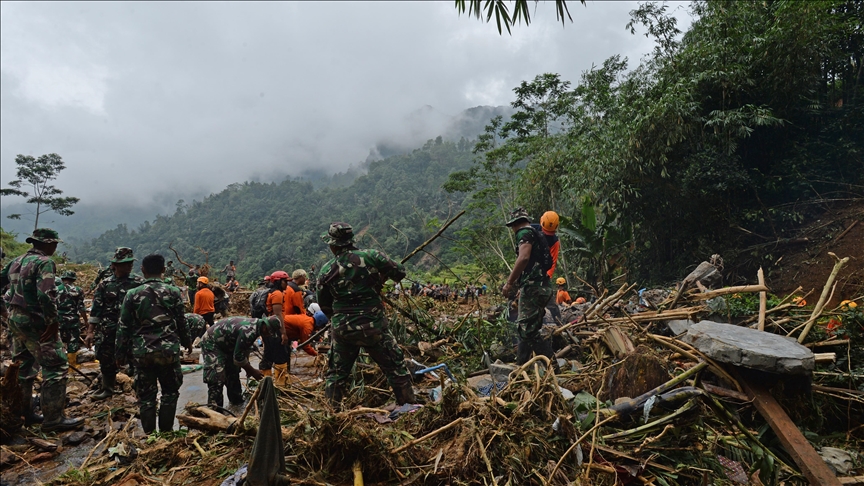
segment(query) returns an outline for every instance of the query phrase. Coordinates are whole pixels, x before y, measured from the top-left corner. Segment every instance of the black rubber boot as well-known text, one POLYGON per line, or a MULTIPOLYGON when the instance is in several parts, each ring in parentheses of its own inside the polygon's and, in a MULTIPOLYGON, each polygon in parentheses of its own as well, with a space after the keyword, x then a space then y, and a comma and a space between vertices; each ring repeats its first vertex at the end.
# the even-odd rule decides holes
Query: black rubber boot
POLYGON ((32 395, 33 383, 32 381, 21 381, 22 398, 22 411, 21 415, 23 415, 25 419, 25 425, 29 426, 34 424, 43 423, 44 417, 34 412, 34 399, 32 395))
POLYGON ((44 415, 44 422, 41 428, 43 432, 75 430, 81 428, 84 422, 84 418, 66 418, 64 411, 66 400, 66 380, 64 377, 60 382, 52 383, 43 383, 41 394, 41 405, 44 415))
POLYGON ((102 382, 102 389, 91 397, 94 400, 103 400, 113 396, 114 392, 114 388, 116 384, 116 375, 103 375, 102 382))
POLYGON ((158 417, 159 428, 160 432, 172 431, 176 413, 176 402, 170 403, 165 403, 163 402, 159 410, 158 417))
POLYGON ((150 408, 146 409, 140 409, 140 419, 142 428, 144 432, 148 435, 155 431, 156 427, 156 420, 157 410, 154 408, 150 408))
POLYGON ((396 401, 398 405, 411 404, 415 403, 415 394, 409 377, 405 377, 404 381, 400 379, 398 382, 395 382, 393 388, 396 401))
POLYGON ((516 364, 519 365, 525 364, 531 357, 532 351, 532 346, 528 342, 524 340, 519 340, 517 347, 516 364))

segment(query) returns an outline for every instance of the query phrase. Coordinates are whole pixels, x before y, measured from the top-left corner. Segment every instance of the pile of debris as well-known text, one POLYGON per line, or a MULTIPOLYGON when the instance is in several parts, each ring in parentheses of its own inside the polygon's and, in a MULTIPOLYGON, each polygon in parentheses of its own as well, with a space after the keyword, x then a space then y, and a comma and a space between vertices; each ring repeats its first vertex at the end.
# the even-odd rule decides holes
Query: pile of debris
MULTIPOLYGON (((549 359, 538 355, 522 366, 512 365, 515 333, 504 303, 490 302, 486 296, 476 302, 442 304, 402 295, 390 301, 391 326, 411 363, 419 403, 396 407, 381 371, 362 356, 355 369, 353 391, 340 411, 333 410, 323 396, 321 383, 326 359, 296 358, 291 370, 297 379, 277 388, 287 477, 295 484, 526 484, 549 485, 594 484, 850 484, 864 482, 861 451, 864 447, 864 318, 862 296, 827 310, 833 283, 830 278, 813 308, 801 305, 801 291, 774 299, 762 283, 710 290, 710 267, 675 290, 640 290, 629 284, 561 310, 563 323, 550 319, 544 331, 552 338, 561 372, 556 375, 549 359), (742 315, 737 300, 752 295, 759 306, 742 315)), ((186 428, 180 432, 147 438, 137 435, 132 403, 115 402, 101 406, 109 422, 82 463, 54 480, 54 484, 234 484, 244 473, 259 424, 259 403, 253 395, 242 413, 190 404, 178 419, 186 428)), ((247 393, 258 393, 254 382, 247 393)))

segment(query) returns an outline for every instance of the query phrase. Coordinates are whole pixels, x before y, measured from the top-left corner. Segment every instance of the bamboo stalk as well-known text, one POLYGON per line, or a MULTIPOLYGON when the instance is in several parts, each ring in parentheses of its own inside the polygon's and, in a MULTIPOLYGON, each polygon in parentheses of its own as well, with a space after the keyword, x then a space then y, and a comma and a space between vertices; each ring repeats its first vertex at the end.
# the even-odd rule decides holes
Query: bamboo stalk
POLYGON ((739 286, 727 287, 715 290, 691 295, 687 298, 690 300, 707 300, 719 296, 735 293, 749 293, 767 291, 769 289, 763 285, 745 285, 739 286))
POLYGON ((809 319, 805 324, 804 329, 801 333, 797 341, 801 343, 805 340, 816 320, 821 314, 824 306, 827 302, 829 291, 832 287, 835 279, 844 265, 849 261, 850 257, 839 258, 832 252, 827 253, 835 259, 835 264, 824 287, 820 298, 809 319))
POLYGON ((549 476, 547 482, 551 481, 552 478, 568 455, 588 436, 601 426, 614 419, 617 418, 617 415, 612 415, 597 423, 590 429, 573 443, 564 453, 554 467, 549 476))
MULTIPOLYGON (((767 306, 767 292, 762 290, 759 294, 760 298, 759 308, 758 323, 758 331, 764 331, 766 314, 767 306)), ((764 273, 762 267, 760 267, 757 273, 757 277, 759 285, 765 287, 765 282, 764 273)))
POLYGON ((601 436, 602 440, 609 440, 624 437, 648 430, 658 425, 661 425, 674 419, 691 409, 695 406, 695 400, 691 399, 681 407, 671 414, 660 418, 656 420, 635 428, 607 435, 601 436))
POLYGON ((359 459, 354 461, 352 468, 353 476, 353 482, 354 486, 364 486, 364 482, 362 472, 362 467, 359 459))
POLYGON ((418 439, 414 439, 403 445, 395 449, 391 450, 391 454, 396 454, 405 450, 413 446, 431 438, 460 424, 466 419, 463 418, 458 418, 452 422, 434 431, 429 433, 418 439))
POLYGON ((475 430, 475 438, 477 442, 481 455, 485 463, 491 478, 493 486, 497 486, 497 481, 496 481, 491 462, 486 452, 485 448, 481 439, 478 432, 475 430))

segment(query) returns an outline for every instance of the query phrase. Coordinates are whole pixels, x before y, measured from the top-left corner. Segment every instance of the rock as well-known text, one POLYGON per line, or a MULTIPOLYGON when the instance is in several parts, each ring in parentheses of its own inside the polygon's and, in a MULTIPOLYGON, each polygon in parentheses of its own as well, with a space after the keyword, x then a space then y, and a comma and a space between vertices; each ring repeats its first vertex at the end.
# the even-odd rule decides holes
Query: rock
POLYGON ((515 365, 498 362, 490 364, 490 369, 493 376, 496 381, 507 382, 509 378, 509 374, 517 368, 515 365))
POLYGON ((559 386, 559 389, 565 401, 573 399, 575 396, 571 391, 565 388, 559 386))
POLYGON ((680 335, 686 332, 695 322, 688 319, 680 319, 674 320, 667 321, 667 325, 671 332, 676 336, 680 335))
POLYGON ((681 340, 691 344, 711 358, 721 362, 769 372, 785 374, 808 374, 814 369, 815 363, 814 355, 810 350, 791 339, 774 334, 738 326, 707 321, 703 321, 691 326, 681 340))
POLYGON ((63 443, 67 445, 75 445, 79 444, 85 440, 91 435, 86 432, 82 431, 76 431, 68 435, 63 438, 63 443))
POLYGON ((819 454, 822 458, 837 475, 848 475, 854 466, 854 459, 851 453, 841 449, 830 447, 822 447, 819 454))
POLYGON ((88 349, 80 349, 76 357, 77 363, 83 363, 95 361, 95 351, 88 349))
POLYGON ((54 457, 54 454, 50 452, 43 452, 38 454, 29 460, 30 463, 35 463, 43 461, 48 460, 54 457))

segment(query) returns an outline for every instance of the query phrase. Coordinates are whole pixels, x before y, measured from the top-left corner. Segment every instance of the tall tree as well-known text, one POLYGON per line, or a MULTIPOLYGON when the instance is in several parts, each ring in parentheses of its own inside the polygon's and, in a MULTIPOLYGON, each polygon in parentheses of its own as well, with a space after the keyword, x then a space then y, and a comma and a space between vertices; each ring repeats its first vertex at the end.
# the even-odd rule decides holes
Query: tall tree
MULTIPOLYGON (((80 200, 75 197, 61 197, 63 192, 51 184, 66 167, 62 159, 58 154, 53 153, 34 158, 33 156, 17 155, 16 160, 17 170, 16 174, 17 178, 9 183, 9 188, 0 189, 0 196, 10 196, 15 195, 28 198, 27 203, 36 205, 34 224, 34 230, 38 228, 39 218, 41 214, 52 211, 64 216, 75 214, 70 208, 80 200), (30 188, 22 191, 22 186, 30 188)), ((8 219, 20 219, 22 214, 9 214, 8 219)))

